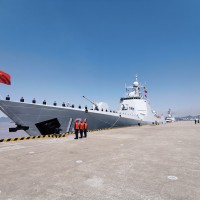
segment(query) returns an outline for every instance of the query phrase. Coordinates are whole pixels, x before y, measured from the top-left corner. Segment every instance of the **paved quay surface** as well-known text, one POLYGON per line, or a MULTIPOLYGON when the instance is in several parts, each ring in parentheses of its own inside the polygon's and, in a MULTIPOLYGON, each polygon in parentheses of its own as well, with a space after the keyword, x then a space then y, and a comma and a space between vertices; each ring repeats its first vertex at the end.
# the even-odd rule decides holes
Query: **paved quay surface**
POLYGON ((174 200, 200 200, 200 124, 195 125, 194 122, 175 122, 177 123, 155 126, 147 126, 123 128, 97 132, 88 134, 88 138, 74 140, 72 135, 65 138, 49 139, 41 139, 4 143, 0 143, 0 199, 15 200, 28 200, 32 199, 37 200, 45 199, 70 200, 174 200))

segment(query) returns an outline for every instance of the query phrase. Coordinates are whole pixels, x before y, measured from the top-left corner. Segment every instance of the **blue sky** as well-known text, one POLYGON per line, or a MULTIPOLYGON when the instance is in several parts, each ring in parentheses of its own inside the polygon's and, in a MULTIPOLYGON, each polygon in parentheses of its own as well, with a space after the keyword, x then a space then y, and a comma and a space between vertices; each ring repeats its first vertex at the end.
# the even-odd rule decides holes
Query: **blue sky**
POLYGON ((124 83, 132 84, 137 73, 139 81, 147 83, 148 97, 154 109, 165 115, 170 107, 177 116, 188 114, 200 114, 200 83, 199 79, 200 75, 200 0, 170 0, 166 1, 154 0, 58 0, 0 0, 0 69, 10 74, 12 78, 12 86, 0 85, 0 93, 4 97, 9 94, 12 100, 19 100, 22 95, 28 103, 35 97, 37 101, 42 102, 45 98, 50 105, 56 100, 59 105, 64 101, 84 106, 90 104, 82 98, 83 94, 94 101, 103 101, 108 103, 112 109, 117 109, 120 97, 124 95, 124 83))

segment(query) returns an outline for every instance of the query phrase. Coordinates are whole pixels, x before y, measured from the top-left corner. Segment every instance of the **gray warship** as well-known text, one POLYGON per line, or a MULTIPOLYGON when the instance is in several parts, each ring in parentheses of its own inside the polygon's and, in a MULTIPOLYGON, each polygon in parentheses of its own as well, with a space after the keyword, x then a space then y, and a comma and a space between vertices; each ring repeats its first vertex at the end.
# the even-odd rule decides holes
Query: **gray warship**
POLYGON ((89 127, 89 130, 107 129, 108 128, 130 126, 149 124, 162 124, 166 122, 163 116, 160 116, 151 108, 150 103, 145 94, 145 87, 139 84, 136 75, 136 79, 132 85, 126 88, 126 92, 125 96, 121 98, 118 111, 111 111, 106 103, 100 102, 99 103, 93 102, 87 98, 83 96, 86 99, 91 102, 93 108, 89 109, 87 107, 83 108, 80 107, 76 108, 72 105, 67 104, 63 103, 60 107, 55 103, 52 105, 47 105, 45 101, 41 104, 37 104, 35 100, 30 103, 24 102, 24 99, 21 99, 20 102, 12 101, 8 97, 4 100, 0 100, 0 110, 12 120, 17 126, 9 129, 10 132, 15 132, 19 130, 23 130, 27 132, 27 134, 31 136, 44 135, 59 133, 72 132, 75 120, 80 119, 87 119, 89 127))

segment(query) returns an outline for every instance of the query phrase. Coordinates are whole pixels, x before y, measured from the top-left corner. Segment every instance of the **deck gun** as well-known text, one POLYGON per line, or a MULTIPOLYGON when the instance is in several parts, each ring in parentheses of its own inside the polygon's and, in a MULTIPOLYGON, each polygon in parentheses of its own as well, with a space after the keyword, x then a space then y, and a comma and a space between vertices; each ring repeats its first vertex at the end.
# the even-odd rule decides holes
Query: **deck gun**
POLYGON ((99 110, 98 105, 89 99, 84 96, 82 97, 84 98, 94 105, 96 107, 93 109, 98 111, 99 110))

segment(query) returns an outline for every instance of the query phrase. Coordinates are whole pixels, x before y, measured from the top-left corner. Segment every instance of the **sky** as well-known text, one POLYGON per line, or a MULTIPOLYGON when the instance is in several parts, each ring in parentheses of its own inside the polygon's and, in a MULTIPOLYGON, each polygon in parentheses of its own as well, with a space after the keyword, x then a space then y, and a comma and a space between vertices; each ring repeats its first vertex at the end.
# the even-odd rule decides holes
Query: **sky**
POLYGON ((49 0, 0 0, 0 69, 11 75, 11 85, 0 84, 0 94, 4 99, 8 93, 13 101, 17 101, 23 96, 26 102, 31 102, 34 97, 39 104, 45 99, 48 104, 67 102, 74 103, 75 107, 79 105, 91 107, 90 103, 83 99, 83 95, 96 102, 107 102, 112 110, 117 110, 120 98, 125 95, 125 84, 132 85, 137 73, 139 82, 145 83, 148 91, 148 97, 152 106, 158 113, 166 115, 169 108, 171 108, 175 116, 193 115, 200 114, 200 36, 200 0, 169 0, 165 1, 155 0, 49 0))

